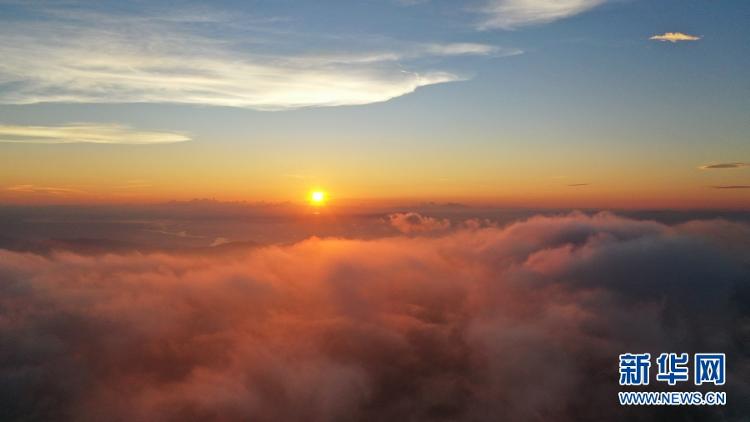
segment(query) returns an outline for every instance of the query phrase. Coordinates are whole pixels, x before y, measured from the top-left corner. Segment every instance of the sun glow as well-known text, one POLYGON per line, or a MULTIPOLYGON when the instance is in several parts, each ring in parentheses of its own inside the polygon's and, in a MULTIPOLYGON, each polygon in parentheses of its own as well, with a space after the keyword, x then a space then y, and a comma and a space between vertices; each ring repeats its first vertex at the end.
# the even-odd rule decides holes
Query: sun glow
POLYGON ((311 204, 317 206, 321 206, 325 203, 327 198, 327 194, 323 191, 319 190, 316 190, 311 192, 309 197, 310 201, 311 204))

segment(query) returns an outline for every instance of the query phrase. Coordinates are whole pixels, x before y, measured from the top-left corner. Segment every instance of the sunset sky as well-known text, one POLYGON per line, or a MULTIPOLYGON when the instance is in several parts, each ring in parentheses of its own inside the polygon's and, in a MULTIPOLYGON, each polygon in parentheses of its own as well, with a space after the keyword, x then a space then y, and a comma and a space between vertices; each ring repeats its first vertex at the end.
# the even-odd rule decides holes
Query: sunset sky
POLYGON ((14 204, 98 203, 146 203, 209 197, 224 201, 305 201, 312 189, 325 189, 332 204, 354 201, 438 200, 513 206, 629 208, 750 208, 750 2, 695 0, 566 0, 555 3, 524 0, 287 1, 213 1, 210 5, 187 2, 80 3, 0 1, 0 202, 14 204))
POLYGON ((147 0, 0 0, 0 421, 310 422, 443 421, 458 422, 747 421, 750 414, 750 92, 750 0, 236 0, 204 2, 147 0), (621 397, 640 393, 690 401, 628 404, 621 397), (626 361, 638 353, 638 382, 626 382, 636 369, 626 361))

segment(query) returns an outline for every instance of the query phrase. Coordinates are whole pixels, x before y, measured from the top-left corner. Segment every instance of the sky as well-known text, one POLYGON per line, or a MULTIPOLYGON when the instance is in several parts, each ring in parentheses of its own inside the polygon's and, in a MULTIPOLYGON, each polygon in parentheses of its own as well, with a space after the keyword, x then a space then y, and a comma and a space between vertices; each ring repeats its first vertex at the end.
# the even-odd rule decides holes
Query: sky
POLYGON ((323 189, 335 201, 450 201, 526 207, 607 208, 702 208, 747 209, 750 205, 750 51, 749 4, 743 1, 707 0, 566 0, 556 1, 508 0, 442 1, 438 0, 280 1, 154 2, 0 2, 0 202, 10 204, 148 203, 203 198, 231 201, 303 202, 311 189, 323 189))

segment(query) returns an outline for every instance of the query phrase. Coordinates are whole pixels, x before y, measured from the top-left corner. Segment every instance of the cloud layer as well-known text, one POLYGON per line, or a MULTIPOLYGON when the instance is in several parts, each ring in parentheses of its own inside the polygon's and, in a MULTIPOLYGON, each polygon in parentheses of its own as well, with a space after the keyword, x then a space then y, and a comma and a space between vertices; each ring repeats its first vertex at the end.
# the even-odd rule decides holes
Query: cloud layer
POLYGON ((480 29, 513 29, 524 26, 547 23, 573 16, 589 10, 606 2, 605 0, 491 0, 482 8, 482 12, 486 15, 486 19, 480 23, 480 29))
POLYGON ((712 186, 712 188, 717 189, 750 189, 750 185, 715 185, 717 186, 712 186))
POLYGON ((739 168, 750 167, 750 163, 740 162, 731 162, 727 163, 720 163, 705 165, 698 167, 703 170, 718 169, 732 169, 739 168))
POLYGON ((295 51, 284 40, 290 37, 303 37, 279 31, 251 32, 258 24, 224 17, 213 19, 208 32, 201 16, 183 18, 130 15, 114 16, 91 13, 65 13, 53 10, 42 20, 3 22, 0 28, 0 83, 5 87, 0 92, 0 104, 23 104, 47 102, 120 103, 173 103, 243 107, 264 110, 277 110, 313 106, 357 105, 385 101, 411 92, 420 87, 465 79, 460 75, 420 64, 419 59, 464 55, 497 55, 518 54, 516 50, 502 50, 492 46, 468 43, 408 43, 391 41, 380 47, 366 43, 336 47, 337 43, 327 40, 328 50, 314 53, 295 51))
POLYGON ((679 32, 667 32, 660 35, 655 35, 649 38, 652 40, 675 43, 677 42, 688 41, 696 41, 702 38, 699 36, 690 35, 679 32))
POLYGON ((15 185, 7 187, 6 190, 11 192, 35 194, 41 194, 57 196, 63 196, 73 194, 79 194, 86 193, 81 190, 69 187, 61 187, 41 186, 30 184, 24 184, 22 185, 15 185))
POLYGON ((55 144, 82 143, 115 144, 129 144, 140 145, 183 142, 191 140, 187 135, 178 133, 147 131, 139 131, 126 126, 114 124, 74 124, 59 126, 36 126, 4 125, 0 124, 0 143, 55 144))
POLYGON ((603 214, 592 217, 575 214, 557 217, 538 217, 503 228, 461 229, 439 237, 393 237, 376 240, 312 239, 292 245, 253 249, 238 255, 129 254, 88 257, 62 252, 46 257, 0 250, 0 412, 5 420, 259 420, 455 420, 556 420, 560 421, 615 420, 738 418, 750 410, 739 398, 748 395, 748 355, 739 345, 748 344, 749 226, 719 221, 698 221, 673 227, 603 214), (728 354, 729 408, 670 409, 669 415, 646 408, 632 410, 616 407, 617 354, 629 351, 723 351, 728 354))
POLYGON ((441 231, 449 229, 451 225, 450 220, 424 216, 415 212, 408 212, 404 213, 395 213, 388 216, 389 223, 400 232, 405 234, 441 231))

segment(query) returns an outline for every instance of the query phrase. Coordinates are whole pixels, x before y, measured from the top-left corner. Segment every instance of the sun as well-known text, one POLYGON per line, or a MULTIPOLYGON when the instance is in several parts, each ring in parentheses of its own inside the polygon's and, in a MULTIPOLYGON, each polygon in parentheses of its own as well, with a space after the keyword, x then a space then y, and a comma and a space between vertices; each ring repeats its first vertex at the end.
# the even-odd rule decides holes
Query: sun
POLYGON ((315 190, 310 193, 310 194, 309 198, 312 205, 319 206, 323 205, 326 201, 327 197, 327 193, 321 190, 315 190))

